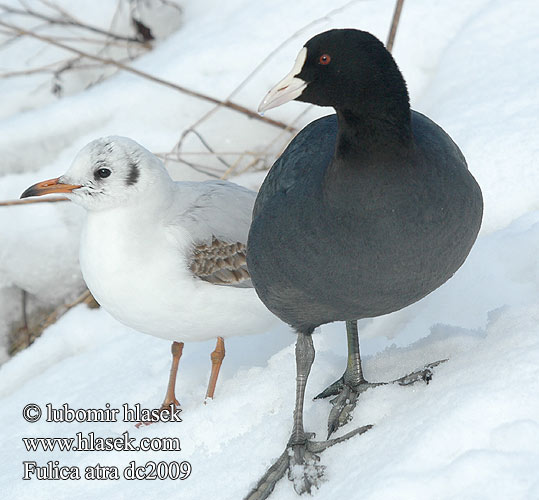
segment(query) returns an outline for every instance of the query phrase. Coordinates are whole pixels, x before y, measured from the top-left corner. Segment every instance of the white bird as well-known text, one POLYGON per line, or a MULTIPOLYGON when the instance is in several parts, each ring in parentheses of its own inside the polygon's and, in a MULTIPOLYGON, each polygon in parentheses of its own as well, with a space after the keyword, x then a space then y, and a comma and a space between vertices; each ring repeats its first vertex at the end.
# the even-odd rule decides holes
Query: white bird
POLYGON ((224 338, 263 331, 278 320, 259 300, 252 286, 246 265, 245 250, 256 193, 233 183, 224 181, 188 182, 173 182, 160 159, 132 140, 124 137, 112 136, 94 140, 79 152, 69 170, 61 177, 37 183, 26 190, 20 198, 63 192, 68 198, 86 209, 87 214, 82 233, 80 249, 80 265, 85 282, 98 303, 120 322, 138 331, 172 341, 172 364, 168 387, 162 409, 179 404, 175 395, 175 380, 184 342, 217 339, 217 345, 211 356, 212 370, 206 396, 212 398, 224 353, 224 338))

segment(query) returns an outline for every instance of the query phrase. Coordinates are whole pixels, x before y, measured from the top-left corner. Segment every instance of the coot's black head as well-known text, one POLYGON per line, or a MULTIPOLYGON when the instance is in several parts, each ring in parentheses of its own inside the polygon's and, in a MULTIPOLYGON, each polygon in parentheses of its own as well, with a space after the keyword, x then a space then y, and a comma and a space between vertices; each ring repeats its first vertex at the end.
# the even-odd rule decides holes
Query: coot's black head
POLYGON ((351 29, 334 29, 315 36, 307 42, 298 55, 294 67, 290 73, 270 91, 258 109, 263 112, 293 99, 323 106, 331 106, 339 110, 362 111, 379 108, 394 108, 409 109, 408 96, 404 80, 391 55, 377 38, 367 32, 351 29))

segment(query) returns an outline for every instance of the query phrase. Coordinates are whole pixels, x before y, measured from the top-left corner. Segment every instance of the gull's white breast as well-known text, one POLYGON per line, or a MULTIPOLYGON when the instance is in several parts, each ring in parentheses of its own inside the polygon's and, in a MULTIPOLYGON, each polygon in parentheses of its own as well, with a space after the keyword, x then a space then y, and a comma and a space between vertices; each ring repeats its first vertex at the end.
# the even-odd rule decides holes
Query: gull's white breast
POLYGON ((141 210, 131 207, 97 212, 89 212, 81 239, 80 262, 83 275, 88 287, 98 302, 116 319, 135 330, 166 339, 180 341, 200 341, 214 338, 255 333, 270 326, 276 319, 262 304, 253 289, 214 285, 193 277, 189 268, 189 253, 192 246, 192 238, 188 232, 175 227, 173 236, 164 220, 151 218, 141 210))

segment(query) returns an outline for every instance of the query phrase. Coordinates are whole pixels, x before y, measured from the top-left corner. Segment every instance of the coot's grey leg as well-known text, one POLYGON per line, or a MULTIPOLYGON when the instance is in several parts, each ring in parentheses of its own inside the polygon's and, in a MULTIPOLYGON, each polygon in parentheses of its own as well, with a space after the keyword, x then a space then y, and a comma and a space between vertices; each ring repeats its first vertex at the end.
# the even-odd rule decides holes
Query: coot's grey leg
POLYGON ((289 443, 293 445, 298 444, 303 444, 306 440, 303 424, 303 411, 305 390, 308 378, 315 356, 315 351, 311 333, 298 332, 295 351, 296 359, 296 397, 294 413, 293 430, 289 443))
POLYGON ((351 419, 351 412, 355 408, 358 396, 369 388, 382 384, 378 383, 370 383, 365 380, 362 369, 357 321, 347 321, 346 326, 348 350, 348 356, 346 369, 342 377, 332 384, 314 399, 324 398, 335 395, 336 396, 331 402, 333 405, 328 418, 328 440, 332 433, 351 419))
MULTIPOLYGON (((362 369, 357 321, 347 321, 346 326, 348 350, 348 356, 346 369, 342 377, 328 387, 314 398, 316 399, 325 398, 332 396, 340 395, 346 385, 354 387, 358 387, 364 384, 371 386, 382 385, 380 384, 369 384, 364 378, 362 369)), ((365 390, 369 387, 366 387, 362 390, 365 390)))
POLYGON ((390 382, 371 383, 366 381, 363 375, 361 361, 357 321, 347 321, 346 325, 348 349, 348 357, 346 369, 342 377, 314 398, 316 399, 336 396, 331 402, 333 406, 328 417, 328 439, 334 431, 351 420, 351 413, 356 405, 358 396, 369 388, 390 383, 398 383, 402 385, 410 385, 422 380, 428 383, 432 377, 432 368, 446 360, 438 361, 430 364, 421 369, 390 382))
POLYGON ((308 439, 314 435, 305 433, 303 423, 303 413, 304 397, 307 380, 315 355, 311 332, 298 332, 295 352, 297 369, 296 384, 296 399, 293 420, 293 430, 286 449, 259 481, 255 487, 244 500, 263 500, 269 496, 277 483, 288 470, 288 478, 293 481, 295 490, 299 494, 312 491, 312 487, 318 487, 323 476, 324 466, 319 464, 319 457, 314 453, 319 453, 328 447, 343 441, 353 436, 367 431, 372 426, 364 426, 336 439, 320 442, 315 442, 308 439))

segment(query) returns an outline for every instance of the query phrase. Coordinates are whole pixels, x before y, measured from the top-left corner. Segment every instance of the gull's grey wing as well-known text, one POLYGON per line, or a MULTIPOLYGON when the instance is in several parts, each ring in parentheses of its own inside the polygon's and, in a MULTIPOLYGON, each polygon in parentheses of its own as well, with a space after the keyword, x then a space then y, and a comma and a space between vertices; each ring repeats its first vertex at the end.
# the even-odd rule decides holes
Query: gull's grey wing
POLYGON ((246 243, 251 220, 253 206, 257 193, 227 181, 207 181, 203 182, 176 182, 175 206, 168 211, 173 217, 169 224, 172 231, 176 223, 184 231, 188 231, 195 245, 202 244, 211 245, 213 237, 227 243, 246 243))
POLYGON ((239 287, 252 287, 249 273, 247 269, 246 258, 246 245, 240 242, 232 243, 225 242, 213 237, 211 244, 199 244, 194 247, 190 265, 190 269, 196 277, 216 285, 225 285, 239 287))
POLYGON ((227 181, 185 182, 175 182, 176 190, 174 204, 168 211, 169 217, 166 223, 170 236, 177 238, 178 246, 184 253, 188 266, 194 277, 218 285, 225 285, 239 287, 252 287, 246 263, 246 244, 256 192, 227 181), (185 246, 186 233, 192 244, 185 246))

